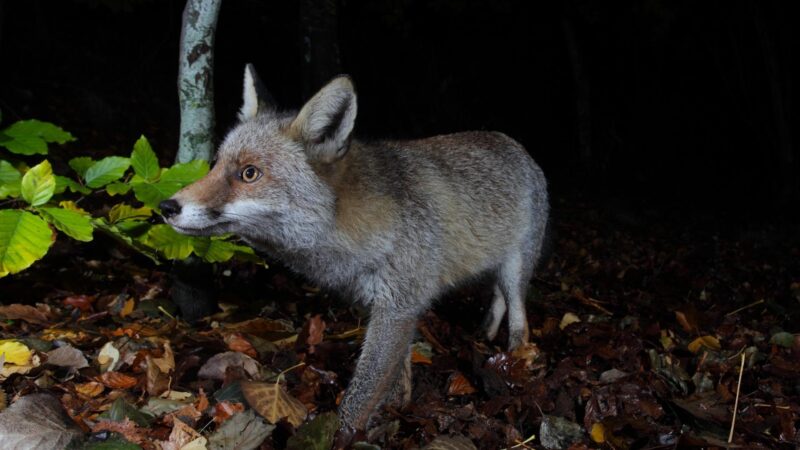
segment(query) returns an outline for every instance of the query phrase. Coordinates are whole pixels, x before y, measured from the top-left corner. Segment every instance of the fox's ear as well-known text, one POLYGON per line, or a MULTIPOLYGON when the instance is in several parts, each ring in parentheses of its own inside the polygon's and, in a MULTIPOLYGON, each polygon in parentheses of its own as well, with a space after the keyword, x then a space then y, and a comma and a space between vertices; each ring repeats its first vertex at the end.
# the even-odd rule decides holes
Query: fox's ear
POLYGON ((247 63, 245 67, 244 75, 243 98, 243 104, 238 115, 240 121, 245 121, 254 117, 258 114, 266 111, 275 109, 275 101, 263 85, 256 72, 252 64, 247 63))
POLYGON ((331 162, 344 155, 349 147, 350 136, 353 129, 357 111, 356 93, 351 79, 347 76, 340 76, 335 78, 326 85, 305 104, 291 124, 290 131, 292 137, 304 143, 310 159, 325 162, 331 162))

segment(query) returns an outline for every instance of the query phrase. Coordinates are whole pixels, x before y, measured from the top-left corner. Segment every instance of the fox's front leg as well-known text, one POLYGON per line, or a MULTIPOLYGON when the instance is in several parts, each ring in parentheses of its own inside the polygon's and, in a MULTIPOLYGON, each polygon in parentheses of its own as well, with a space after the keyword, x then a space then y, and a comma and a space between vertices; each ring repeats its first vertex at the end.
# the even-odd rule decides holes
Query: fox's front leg
POLYGON ((365 430, 372 412, 383 403, 402 369, 409 350, 410 343, 413 338, 417 317, 416 312, 400 311, 388 305, 373 305, 361 354, 358 360, 355 372, 340 406, 339 413, 343 426, 356 430, 365 430))

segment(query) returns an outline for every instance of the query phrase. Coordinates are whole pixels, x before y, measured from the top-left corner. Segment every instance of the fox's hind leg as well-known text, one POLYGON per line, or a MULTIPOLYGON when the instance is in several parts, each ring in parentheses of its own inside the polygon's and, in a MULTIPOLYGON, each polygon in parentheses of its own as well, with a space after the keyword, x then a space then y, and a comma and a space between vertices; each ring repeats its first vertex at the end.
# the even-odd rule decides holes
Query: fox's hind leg
POLYGON ((488 340, 491 341, 495 339, 500 325, 507 310, 506 301, 500 289, 499 284, 495 284, 494 289, 494 294, 491 306, 487 312, 483 322, 483 329, 488 340))
POLYGON ((508 312, 508 326, 509 330, 508 349, 513 350, 528 341, 529 333, 525 305, 525 298, 528 283, 532 274, 533 264, 532 260, 526 260, 519 250, 511 253, 505 262, 499 267, 497 285, 506 301, 508 312))

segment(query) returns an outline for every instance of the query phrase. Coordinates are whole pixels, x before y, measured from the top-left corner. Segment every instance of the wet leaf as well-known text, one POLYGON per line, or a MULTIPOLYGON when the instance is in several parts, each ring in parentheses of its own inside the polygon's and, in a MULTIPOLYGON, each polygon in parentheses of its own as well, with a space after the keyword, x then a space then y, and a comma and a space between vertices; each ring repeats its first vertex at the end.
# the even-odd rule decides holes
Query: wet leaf
POLYGON ((42 325, 50 323, 50 317, 44 309, 34 307, 29 305, 13 304, 6 306, 0 306, 0 315, 11 320, 24 320, 27 322, 35 324, 42 325))
POLYGON ((471 440, 463 436, 439 436, 423 448, 423 450, 477 450, 477 448, 471 440))
POLYGON ((475 388, 461 372, 454 372, 449 378, 448 382, 447 393, 448 396, 458 396, 471 394, 477 392, 475 388))

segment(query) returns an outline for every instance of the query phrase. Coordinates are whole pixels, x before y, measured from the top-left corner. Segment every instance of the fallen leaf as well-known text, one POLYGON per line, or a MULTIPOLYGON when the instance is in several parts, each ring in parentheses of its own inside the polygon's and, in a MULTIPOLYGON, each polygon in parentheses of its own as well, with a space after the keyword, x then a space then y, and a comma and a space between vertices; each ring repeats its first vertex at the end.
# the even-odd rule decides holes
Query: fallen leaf
POLYGON ((98 355, 97 360, 100 366, 101 372, 112 371, 116 368, 120 358, 120 353, 110 340, 101 349, 98 355))
POLYGON ((448 379, 447 395, 451 396, 468 395, 476 392, 475 388, 461 372, 456 371, 448 379))
POLYGON ((590 432, 590 436, 593 441, 597 443, 601 443, 605 442, 605 428, 601 422, 593 424, 590 432))
POLYGON ((119 312, 120 317, 124 318, 129 315, 134 311, 135 307, 135 302, 133 298, 128 298, 130 299, 125 300, 119 312))
POLYGON ((40 325, 45 325, 50 323, 49 312, 49 308, 45 308, 44 305, 38 305, 41 307, 34 307, 29 305, 15 304, 4 306, 0 306, 0 315, 10 320, 23 320, 30 323, 40 325))
POLYGON ((83 433, 68 416, 63 409, 58 399, 48 394, 39 393, 25 396, 21 398, 0 414, 0 441, 4 450, 60 450, 66 447, 72 440, 81 437, 83 433))
POLYGON ((698 353, 701 349, 706 348, 713 351, 719 351, 721 347, 718 339, 714 336, 706 335, 697 338, 688 344, 687 348, 693 353, 698 353))
POLYGON ((132 377, 121 373, 112 371, 104 373, 97 377, 97 380, 101 382, 108 387, 114 389, 127 389, 135 386, 138 382, 137 378, 132 377))
POLYGON ((411 348, 411 362, 415 364, 423 364, 428 365, 432 364, 432 359, 433 354, 432 345, 427 342, 415 342, 411 348))
POLYGON ((204 449, 207 441, 195 430, 183 422, 176 418, 173 422, 173 427, 169 437, 168 441, 162 441, 158 442, 163 450, 181 450, 204 449))
POLYGON ((575 314, 571 312, 566 312, 562 318, 559 324, 559 329, 563 330, 571 324, 581 322, 581 319, 575 314))
POLYGON ((83 352, 67 344, 53 350, 47 353, 47 364, 69 368, 72 372, 87 367, 88 367, 88 362, 84 356, 83 352))
POLYGON ((231 418, 223 423, 209 438, 209 450, 252 450, 258 448, 265 439, 270 436, 276 425, 267 424, 261 417, 256 416, 252 409, 247 410, 236 414, 231 418))
POLYGON ((308 326, 308 337, 306 343, 311 347, 320 344, 323 340, 323 335, 326 325, 322 318, 321 314, 317 314, 309 319, 308 326))
POLYGON ((100 420, 91 428, 92 433, 98 433, 102 431, 108 431, 117 433, 123 436, 127 441, 138 444, 144 443, 146 438, 146 431, 140 428, 133 421, 126 417, 123 421, 104 420, 100 420))
POLYGON ((275 424, 282 418, 286 418, 288 422, 297 427, 304 421, 307 414, 307 410, 301 402, 289 394, 279 382, 274 383, 256 382, 241 382, 241 388, 245 398, 250 406, 270 423, 275 424))
POLYGON ((438 436, 421 450, 477 450, 477 448, 469 438, 459 435, 453 436, 438 436))
POLYGON ((214 408, 213 419, 217 424, 221 424, 227 420, 235 414, 244 411, 244 406, 242 403, 226 401, 222 401, 215 404, 214 408))
POLYGON ((4 355, 4 362, 19 365, 26 365, 30 363, 32 355, 32 351, 24 344, 16 340, 11 339, 0 341, 0 355, 4 355))
POLYGON ((91 381, 89 382, 75 385, 75 391, 82 396, 90 398, 94 398, 101 394, 105 390, 105 386, 101 383, 96 381, 91 381))
POLYGON ((162 357, 158 358, 152 358, 152 362, 157 366, 162 373, 167 374, 175 369, 175 361, 173 352, 170 345, 169 341, 164 343, 164 353, 162 357))
POLYGON ((328 412, 319 415, 309 422, 302 425, 293 436, 288 439, 286 446, 286 450, 329 450, 333 444, 335 434, 340 424, 340 422, 336 414, 332 412, 328 412))
POLYGON ((561 449, 569 447, 572 444, 581 441, 584 434, 583 428, 578 424, 567 419, 555 416, 543 415, 539 433, 540 442, 542 446, 548 449, 561 449))
POLYGON ((243 353, 253 358, 257 357, 258 353, 250 342, 240 333, 228 333, 224 338, 225 343, 231 351, 243 353))
POLYGON ((95 296, 81 295, 72 295, 74 296, 69 296, 63 299, 62 302, 65 306, 71 306, 83 312, 89 312, 93 310, 93 306, 92 305, 95 299, 95 296))
POLYGON ((236 352, 224 352, 212 356, 200 369, 197 377, 218 380, 224 380, 227 368, 231 366, 236 367, 240 367, 252 378, 258 378, 261 370, 260 365, 256 360, 242 353, 236 352))

